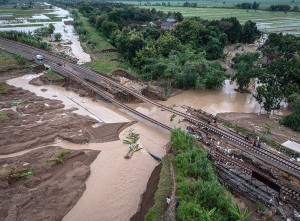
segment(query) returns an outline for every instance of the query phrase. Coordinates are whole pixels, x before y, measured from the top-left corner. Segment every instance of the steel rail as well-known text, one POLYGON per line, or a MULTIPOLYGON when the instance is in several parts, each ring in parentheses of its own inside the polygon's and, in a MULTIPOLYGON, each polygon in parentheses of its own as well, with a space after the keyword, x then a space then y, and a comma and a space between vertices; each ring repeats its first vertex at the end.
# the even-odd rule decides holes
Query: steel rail
POLYGON ((270 160, 277 163, 281 166, 300 172, 300 166, 292 162, 288 159, 278 155, 268 150, 261 149, 254 147, 250 148, 248 144, 243 138, 237 137, 235 133, 230 131, 227 131, 221 128, 217 128, 202 121, 197 119, 194 117, 186 114, 179 111, 174 110, 156 102, 144 96, 139 93, 124 86, 107 77, 100 73, 91 70, 85 67, 69 62, 68 60, 57 55, 53 55, 52 53, 23 44, 18 42, 12 41, 6 39, 0 38, 0 41, 5 42, 11 46, 16 45, 17 49, 20 50, 20 48, 32 50, 32 54, 38 52, 46 58, 56 62, 60 65, 66 64, 70 67, 77 68, 85 74, 89 74, 105 81, 116 87, 121 89, 144 101, 177 115, 183 117, 193 123, 201 127, 205 127, 209 130, 213 131, 221 136, 229 139, 242 146, 248 148, 246 149, 251 150, 256 154, 264 156, 266 160, 270 160))

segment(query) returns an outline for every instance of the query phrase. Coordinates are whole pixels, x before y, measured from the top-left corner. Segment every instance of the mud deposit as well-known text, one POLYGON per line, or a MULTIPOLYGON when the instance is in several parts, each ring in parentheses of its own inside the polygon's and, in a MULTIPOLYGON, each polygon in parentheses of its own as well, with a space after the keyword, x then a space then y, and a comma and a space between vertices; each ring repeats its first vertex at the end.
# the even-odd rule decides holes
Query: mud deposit
POLYGON ((0 159, 0 220, 11 221, 23 220, 21 221, 61 220, 66 213, 73 207, 81 196, 86 187, 85 182, 90 173, 89 165, 94 161, 100 151, 90 150, 83 150, 69 151, 63 158, 63 164, 55 161, 55 155, 62 149, 58 147, 46 147, 31 151, 23 155, 11 158, 0 159), (19 176, 31 170, 31 175, 20 177, 19 176))
POLYGON ((29 149, 54 142, 57 137, 74 143, 101 142, 105 142, 117 140, 119 139, 118 135, 129 123, 100 124, 97 128, 91 126, 98 121, 87 116, 79 115, 73 112, 77 108, 64 109, 65 106, 62 101, 58 100, 49 99, 37 96, 33 93, 22 89, 11 86, 8 94, 0 94, 0 109, 9 116, 10 120, 0 121, 1 130, 0 135, 0 154, 8 154, 27 149, 29 149))
POLYGON ((135 215, 131 217, 130 221, 139 221, 144 220, 145 216, 150 208, 155 204, 154 196, 158 188, 157 186, 159 182, 160 176, 160 172, 162 168, 162 164, 157 165, 151 174, 151 175, 147 184, 146 191, 142 194, 141 199, 141 201, 139 205, 139 208, 136 214, 133 214, 135 215))

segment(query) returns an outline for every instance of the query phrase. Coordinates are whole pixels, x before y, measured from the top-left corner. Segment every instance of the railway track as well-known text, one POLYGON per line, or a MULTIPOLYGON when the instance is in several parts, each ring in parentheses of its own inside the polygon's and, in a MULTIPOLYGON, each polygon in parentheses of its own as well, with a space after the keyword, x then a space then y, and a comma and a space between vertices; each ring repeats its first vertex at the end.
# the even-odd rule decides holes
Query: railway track
POLYGON ((275 180, 269 177, 267 177, 258 171, 252 168, 251 168, 238 160, 232 158, 224 154, 219 153, 215 150, 210 150, 209 153, 214 162, 221 162, 227 165, 233 166, 237 168, 245 174, 251 176, 253 172, 254 171, 257 175, 258 173, 261 177, 265 177, 270 181, 279 185, 281 190, 280 193, 280 199, 295 206, 299 208, 300 198, 300 190, 294 188, 290 186, 286 183, 283 183, 277 180, 275 180))
MULTIPOLYGON (((202 128, 206 128, 208 131, 212 132, 237 144, 241 150, 246 150, 261 157, 266 163, 283 170, 300 178, 300 165, 290 161, 289 159, 274 153, 268 150, 255 147, 250 147, 248 143, 241 137, 234 132, 215 127, 205 122, 185 113, 173 109, 158 103, 144 96, 143 95, 116 82, 112 79, 100 73, 91 70, 85 67, 73 63, 64 58, 46 51, 25 45, 21 43, 0 38, 1 47, 5 50, 7 50, 12 53, 26 55, 27 58, 34 59, 37 54, 43 55, 46 60, 51 61, 50 66, 55 67, 58 72, 62 72, 86 86, 98 93, 102 96, 107 97, 108 95, 102 90, 84 80, 84 77, 79 77, 78 75, 87 77, 87 76, 104 81, 115 87, 128 93, 143 101, 151 104, 161 109, 182 117, 192 123, 202 128), (72 71, 66 69, 72 67, 72 71), (78 73, 76 74, 72 73, 73 71, 78 73)), ((130 108, 124 104, 110 96, 108 99, 113 101, 125 109, 166 129, 171 131, 171 128, 130 108)))

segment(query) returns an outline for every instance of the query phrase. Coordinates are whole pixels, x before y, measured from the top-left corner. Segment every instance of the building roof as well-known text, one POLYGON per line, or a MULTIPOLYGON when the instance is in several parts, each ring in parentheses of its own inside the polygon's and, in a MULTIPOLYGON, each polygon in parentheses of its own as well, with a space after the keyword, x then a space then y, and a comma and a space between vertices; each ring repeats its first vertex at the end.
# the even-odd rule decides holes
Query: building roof
POLYGON ((299 143, 288 140, 289 141, 287 141, 281 144, 284 146, 299 153, 300 153, 300 145, 299 143))
POLYGON ((174 25, 174 23, 172 22, 162 22, 161 27, 161 29, 166 30, 170 30, 174 25))
POLYGON ((167 18, 166 21, 168 22, 175 23, 177 21, 171 16, 167 18))

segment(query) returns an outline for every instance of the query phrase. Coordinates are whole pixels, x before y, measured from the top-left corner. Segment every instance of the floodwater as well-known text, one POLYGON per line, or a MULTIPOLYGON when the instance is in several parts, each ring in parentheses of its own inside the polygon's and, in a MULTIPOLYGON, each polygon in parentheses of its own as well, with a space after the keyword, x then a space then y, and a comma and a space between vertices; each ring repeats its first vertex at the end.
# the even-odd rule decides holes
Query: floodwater
POLYGON ((36 74, 28 74, 30 75, 25 75, 21 77, 15 78, 7 81, 7 83, 16 87, 20 87, 35 93, 35 94, 51 99, 55 99, 63 101, 66 109, 74 108, 78 108, 78 110, 73 112, 83 115, 87 115, 92 117, 96 119, 100 122, 111 123, 126 122, 131 121, 122 115, 115 113, 119 111, 115 106, 99 100, 93 101, 89 98, 81 97, 77 94, 71 91, 67 91, 62 87, 49 85, 37 86, 32 85, 27 83, 32 79, 40 76, 36 74), (47 89, 47 92, 40 91, 43 89, 47 89))
MULTIPOLYGON (((64 25, 64 21, 74 20, 68 16, 70 16, 69 11, 63 9, 58 7, 53 7, 53 11, 49 12, 51 14, 55 14, 59 17, 68 17, 59 22, 54 22, 50 21, 44 22, 30 22, 26 19, 21 19, 10 21, 2 21, 0 24, 0 31, 6 31, 13 30, 25 32, 32 32, 42 26, 29 26, 27 25, 34 24, 47 25, 52 24, 56 27, 54 33, 62 33, 62 39, 61 44, 71 49, 71 53, 70 55, 75 57, 78 59, 78 63, 80 64, 91 61, 90 55, 84 52, 80 44, 79 37, 76 33, 73 25, 64 25), (13 27, 18 21, 26 25, 26 27, 13 27), (11 25, 12 27, 1 28, 1 24, 6 25, 11 25), (72 44, 63 44, 67 42, 72 42, 72 44), (12 24, 5 24, 9 22, 12 24)), ((49 19, 47 16, 48 12, 43 14, 40 14, 32 16, 32 19, 49 19)), ((1 22, 1 18, 0 21, 1 22)))
MULTIPOLYGON (((185 111, 181 106, 183 105, 190 106, 197 109, 201 109, 205 111, 215 115, 218 113, 233 112, 256 113, 260 112, 260 106, 255 100, 251 93, 240 93, 234 90, 234 89, 238 87, 234 84, 230 84, 229 80, 226 80, 223 88, 208 90, 187 90, 177 95, 170 98, 166 101, 160 101, 159 103, 163 104, 170 107, 174 105, 176 110, 184 112, 185 111)), ((160 109, 149 104, 143 103, 139 103, 137 104, 130 104, 129 106, 155 119, 172 127, 184 127, 186 126, 184 122, 180 122, 181 118, 177 117, 170 121, 172 114, 161 110, 160 109)))
MULTIPOLYGON (((124 159, 129 149, 128 146, 119 141, 100 144, 77 145, 64 142, 57 145, 72 149, 94 149, 101 150, 101 152, 91 166, 91 174, 86 183, 87 188, 83 195, 69 213, 64 217, 63 221, 83 220, 120 221, 129 220, 132 215, 134 215, 138 208, 141 194, 145 191, 149 177, 154 168, 158 163, 144 151, 140 151, 133 154, 132 158, 128 160, 124 159)), ((141 135, 139 143, 145 148, 152 153, 160 157, 165 156, 165 151, 162 147, 170 141, 168 135, 152 127, 147 127, 142 123, 138 123, 126 129, 120 134, 121 140, 131 128, 141 135)))
MULTIPOLYGON (((75 144, 57 139, 53 145, 71 149, 87 149, 100 150, 100 153, 91 165, 91 173, 86 182, 86 189, 77 203, 67 214, 63 219, 64 221, 83 220, 96 220, 107 221, 114 220, 118 221, 129 220, 132 215, 137 211, 140 201, 140 197, 146 189, 147 183, 152 171, 158 162, 148 155, 146 151, 142 150, 133 154, 132 158, 128 160, 123 158, 129 150, 129 146, 121 143, 131 129, 140 134, 139 145, 158 157, 163 157, 166 153, 164 146, 169 142, 170 136, 169 132, 143 121, 137 123, 132 125, 121 132, 119 141, 101 143, 75 144)), ((75 107, 79 109, 76 113, 84 115, 90 115, 91 113, 105 122, 126 122, 137 119, 111 104, 100 101, 95 102, 88 98, 83 98, 74 93, 57 86, 36 86, 28 84, 29 81, 39 75, 27 75, 6 81, 8 84, 23 88, 33 92, 40 96, 52 99, 58 99, 63 101, 67 108, 75 107), (44 93, 40 89, 48 89, 44 93)), ((30 150, 19 152, 8 156, 11 157, 23 154, 30 150)))
POLYGON ((251 93, 240 93, 234 90, 238 87, 234 84, 230 84, 230 80, 226 80, 224 85, 221 89, 202 90, 188 90, 176 96, 172 97, 165 102, 161 102, 162 104, 169 105, 175 104, 179 106, 180 105, 187 105, 196 108, 201 109, 213 114, 228 112, 237 112, 252 113, 256 113, 260 111, 260 106, 254 98, 251 93))

